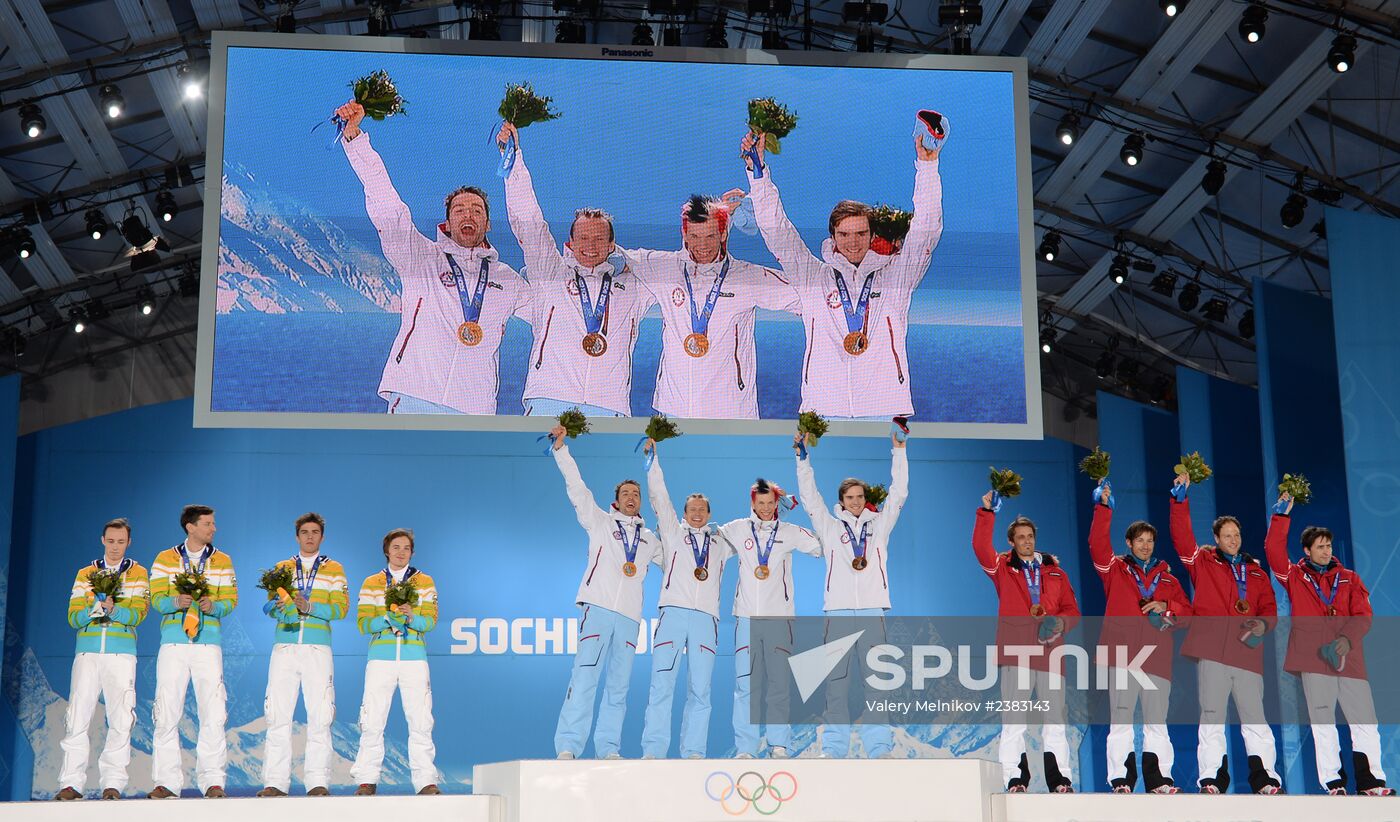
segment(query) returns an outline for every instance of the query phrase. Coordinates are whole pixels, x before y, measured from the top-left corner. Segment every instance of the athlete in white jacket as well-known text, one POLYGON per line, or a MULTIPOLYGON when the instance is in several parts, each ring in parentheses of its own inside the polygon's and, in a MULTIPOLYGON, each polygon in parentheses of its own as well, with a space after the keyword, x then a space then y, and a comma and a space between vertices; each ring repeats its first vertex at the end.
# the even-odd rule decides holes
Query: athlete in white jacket
MULTIPOLYGON (((827 566, 824 609, 828 617, 828 633, 837 637, 858 629, 856 617, 881 617, 890 607, 887 563, 890 535, 908 495, 908 465, 905 444, 892 435, 892 482, 882 511, 866 505, 864 482, 853 478, 844 479, 839 488, 839 502, 829 513, 819 492, 810 461, 798 447, 801 434, 794 437, 800 498, 821 543, 827 566)), ((857 652, 847 657, 844 674, 833 677, 828 688, 828 716, 846 716, 846 700, 852 676, 850 658, 863 659, 867 648, 884 640, 869 630, 860 639, 857 652)), ((893 745, 892 729, 886 724, 860 724, 860 735, 868 759, 888 754, 893 745)), ((823 735, 823 757, 845 757, 849 749, 850 726, 829 722, 823 735)))
POLYGON ((510 226, 523 250, 531 287, 534 340, 527 367, 523 403, 526 415, 553 416, 573 406, 593 416, 630 416, 632 356, 641 321, 653 297, 639 286, 624 252, 616 245, 611 216, 596 208, 578 209, 571 224, 569 240, 561 253, 539 205, 514 125, 504 125, 498 138, 502 146, 513 135, 515 157, 504 183, 510 226))
POLYGON ((659 413, 686 418, 731 418, 754 419, 759 418, 754 331, 757 309, 796 312, 799 307, 796 291, 783 275, 758 265, 733 258, 728 254, 729 208, 719 199, 693 195, 681 209, 683 249, 676 251, 630 250, 637 278, 659 304, 663 317, 662 348, 653 405, 659 413))
POLYGON ((943 229, 942 192, 937 160, 941 148, 929 149, 915 137, 914 216, 899 253, 888 257, 871 250, 870 206, 848 200, 837 203, 829 220, 830 237, 823 242, 820 258, 811 253, 787 217, 769 168, 756 178, 751 155, 763 156, 762 146, 767 138, 747 135, 743 142, 756 220, 767 245, 798 292, 808 341, 802 364, 802 408, 833 418, 883 418, 914 415, 906 340, 912 294, 923 278, 943 229))
POLYGON ((647 440, 646 452, 652 456, 647 472, 648 498, 657 517, 663 557, 659 615, 652 642, 653 670, 642 738, 644 758, 665 758, 670 748, 672 703, 683 652, 687 661, 689 684, 681 729, 680 754, 687 759, 705 758, 711 705, 712 675, 718 646, 719 598, 724 561, 734 552, 710 518, 710 501, 702 494, 691 494, 685 500, 683 518, 679 520, 668 493, 654 441, 647 440))
MULTIPOLYGON (((752 515, 726 523, 720 532, 736 552, 739 568, 733 611, 736 618, 735 655, 735 683, 733 717, 737 757, 752 758, 759 754, 760 727, 752 721, 751 692, 754 671, 761 666, 765 680, 766 709, 771 717, 786 715, 788 688, 775 684, 788 682, 787 661, 791 654, 792 636, 790 628, 787 643, 768 646, 761 635, 756 640, 751 633, 751 619, 758 617, 792 618, 795 614, 791 556, 794 551, 820 557, 822 545, 811 531, 779 520, 780 501, 784 495, 780 488, 760 478, 750 489, 752 515)), ((768 724, 766 738, 771 759, 787 757, 791 743, 791 727, 787 724, 768 724)))
POLYGON ((353 169, 364 186, 367 209, 379 235, 383 252, 401 279, 401 323, 385 365, 378 392, 392 414, 496 414, 499 383, 499 351, 507 321, 513 314, 529 320, 530 289, 524 279, 501 261, 487 238, 491 218, 485 192, 471 185, 457 189, 446 198, 446 216, 432 241, 416 229, 409 209, 394 188, 383 163, 360 126, 365 109, 352 101, 336 111, 347 123, 340 140, 353 169))
POLYGON ((596 503, 564 441, 565 429, 557 425, 550 433, 553 443, 552 454, 565 480, 567 494, 588 537, 587 565, 575 599, 581 610, 577 648, 570 681, 555 733, 556 754, 562 759, 576 759, 582 752, 593 717, 594 694, 605 663, 608 671, 593 737, 595 753, 599 758, 620 758, 620 740, 626 706, 627 691, 639 634, 644 582, 649 564, 662 562, 661 543, 640 517, 641 489, 635 480, 624 480, 615 488, 615 500, 607 511, 596 503))

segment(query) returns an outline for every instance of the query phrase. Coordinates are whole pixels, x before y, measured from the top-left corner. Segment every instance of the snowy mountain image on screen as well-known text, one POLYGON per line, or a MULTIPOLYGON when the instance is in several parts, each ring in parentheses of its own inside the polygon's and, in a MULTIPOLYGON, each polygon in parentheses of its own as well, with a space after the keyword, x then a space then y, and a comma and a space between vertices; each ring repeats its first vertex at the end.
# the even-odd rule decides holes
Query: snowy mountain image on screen
POLYGON ((218 313, 257 312, 273 314, 312 311, 337 313, 399 311, 400 279, 384 258, 372 227, 365 237, 348 233, 343 227, 267 186, 239 164, 228 164, 222 180, 220 239, 218 266, 218 313))

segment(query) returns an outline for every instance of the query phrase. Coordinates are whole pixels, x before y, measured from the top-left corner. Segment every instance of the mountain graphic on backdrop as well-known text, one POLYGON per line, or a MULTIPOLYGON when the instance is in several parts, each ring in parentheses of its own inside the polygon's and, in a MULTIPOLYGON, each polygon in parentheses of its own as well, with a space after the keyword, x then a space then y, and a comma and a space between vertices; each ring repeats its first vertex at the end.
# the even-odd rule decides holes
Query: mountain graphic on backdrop
POLYGON ((275 314, 314 311, 338 313, 400 311, 401 284, 398 276, 382 255, 377 235, 370 229, 365 237, 346 232, 345 228, 258 180, 255 174, 237 164, 227 164, 222 182, 217 312, 257 312, 275 314))

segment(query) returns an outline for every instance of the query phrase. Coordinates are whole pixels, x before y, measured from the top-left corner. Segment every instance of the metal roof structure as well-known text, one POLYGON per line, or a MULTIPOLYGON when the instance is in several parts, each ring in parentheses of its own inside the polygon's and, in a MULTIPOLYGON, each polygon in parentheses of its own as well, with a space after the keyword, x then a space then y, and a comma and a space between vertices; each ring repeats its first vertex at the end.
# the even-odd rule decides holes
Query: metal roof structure
POLYGON ((1024 55, 1031 70, 1031 124, 1037 241, 1056 253, 1037 257, 1044 386, 1067 422, 1092 409, 1098 388, 1171 406, 1175 366, 1182 365, 1243 384, 1255 384, 1251 282, 1257 277, 1327 297, 1329 288, 1323 204, 1400 217, 1400 149, 1395 120, 1400 71, 1400 0, 1176 0, 1177 14, 1166 15, 1167 0, 989 0, 982 2, 841 3, 834 0, 652 0, 647 2, 448 0, 0 0, 0 371, 25 375, 25 430, 188 394, 192 380, 206 113, 201 87, 212 30, 243 29, 452 38, 552 40, 560 18, 582 20, 588 42, 623 43, 678 27, 684 45, 853 50, 1024 55), (960 12, 981 17, 975 26, 945 25, 960 12), (1332 66, 1350 48, 1347 72, 1332 66), (42 133, 26 134, 37 110, 42 133), (73 334, 78 318, 92 329, 73 334), (1263 26, 1257 43, 1244 35, 1263 26))

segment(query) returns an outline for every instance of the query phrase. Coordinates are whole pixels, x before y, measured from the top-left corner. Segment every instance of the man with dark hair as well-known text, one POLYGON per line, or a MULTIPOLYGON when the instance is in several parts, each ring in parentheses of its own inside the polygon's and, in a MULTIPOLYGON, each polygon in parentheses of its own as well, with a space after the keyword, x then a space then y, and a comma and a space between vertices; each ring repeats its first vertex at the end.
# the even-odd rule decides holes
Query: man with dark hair
POLYGON ((760 736, 764 736, 770 759, 788 758, 792 742, 791 724, 773 721, 786 714, 788 702, 788 679, 787 660, 792 652, 793 639, 790 624, 786 644, 772 642, 772 632, 752 633, 753 618, 795 618, 795 589, 791 558, 795 551, 820 557, 822 545, 811 531, 779 518, 786 500, 794 507, 797 503, 779 486, 760 477, 750 488, 750 515, 722 525, 721 533, 736 554, 738 570, 733 607, 735 619, 735 683, 732 715, 737 759, 752 759, 760 754, 760 736), (769 719, 764 735, 751 705, 754 679, 761 676, 764 684, 761 690, 769 719))
POLYGON ((754 331, 758 309, 795 312, 798 308, 797 293, 782 274, 729 256, 730 207, 718 198, 695 195, 684 203, 680 213, 682 249, 677 251, 628 250, 638 280, 660 306, 663 321, 661 354, 653 405, 659 413, 686 418, 759 418, 754 331))
POLYGON ((848 199, 838 203, 829 217, 829 237, 822 245, 820 256, 812 253, 787 217, 771 172, 763 163, 766 136, 747 133, 740 146, 748 169, 756 220, 767 246, 798 293, 807 339, 801 370, 802 397, 800 407, 833 418, 885 419, 915 414, 909 378, 909 358, 906 346, 909 310, 914 291, 925 275, 944 226, 938 159, 947 131, 947 120, 942 121, 932 149, 915 136, 914 214, 902 248, 910 254, 886 255, 872 251, 871 207, 848 199))
MULTIPOLYGON (((866 484, 854 478, 841 482, 838 501, 829 512, 819 491, 813 469, 802 443, 803 433, 796 434, 793 443, 801 504, 810 518, 825 557, 827 569, 822 607, 828 618, 828 634, 835 637, 847 632, 841 622, 857 623, 858 618, 882 617, 891 607, 887 561, 892 532, 908 496, 908 460, 905 442, 899 435, 891 434, 891 484, 882 510, 866 501, 866 484)), ((831 679, 827 692, 828 713, 835 718, 827 724, 822 740, 822 756, 843 759, 849 752, 851 727, 836 720, 849 715, 847 701, 851 681, 857 678, 856 664, 864 658, 868 648, 883 641, 875 632, 867 631, 857 643, 856 652, 846 657, 842 671, 831 679)), ((882 723, 862 723, 858 728, 867 759, 891 755, 894 743, 891 725, 882 723)))
POLYGON ((221 622, 237 605, 237 582, 231 558, 212 544, 216 526, 213 508, 200 505, 186 505, 179 520, 187 536, 184 542, 160 553, 152 563, 150 588, 152 605, 161 616, 161 641, 156 670, 156 695, 153 706, 152 773, 155 786, 148 797, 160 799, 177 797, 183 785, 184 775, 179 746, 179 723, 183 715, 187 688, 193 681, 199 722, 196 750, 196 783, 208 799, 227 796, 223 786, 227 762, 226 715, 221 622), (182 573, 202 574, 208 585, 208 594, 197 601, 175 589, 175 578, 182 573))
MULTIPOLYGON (((1038 699, 1049 706, 1048 714, 1038 717, 1044 754, 1043 771, 1047 789, 1056 793, 1073 793, 1073 778, 1065 718, 1065 680, 1057 665, 1053 670, 1047 656, 1080 614, 1072 583, 1054 555, 1037 551, 1037 530, 1033 520, 1018 515, 1006 531, 1008 551, 996 553, 992 534, 995 523, 994 492, 987 492, 977 513, 972 542, 979 565, 995 586, 998 598, 998 648, 1046 646, 1046 654, 1029 657, 1029 664, 1021 667, 1000 659, 999 672, 1002 700, 1012 704, 1038 699)), ((1008 793, 1027 792, 1031 780, 1026 741, 1026 711, 1004 713, 999 743, 999 760, 1008 793)))
MULTIPOLYGON (((1110 726, 1107 742, 1108 777, 1114 793, 1132 793, 1137 781, 1134 735, 1134 713, 1141 702, 1143 722, 1142 772, 1146 791, 1158 794, 1181 793, 1171 777, 1174 755, 1165 723, 1170 696, 1173 643, 1169 632, 1181 618, 1192 614, 1185 592, 1164 561, 1154 557, 1156 528, 1143 520, 1130 524, 1125 535, 1126 554, 1114 555, 1111 545, 1111 529, 1114 501, 1106 478, 1095 492, 1096 501, 1089 538, 1090 555, 1106 591, 1105 617, 1099 645, 1127 651, 1121 659, 1132 660, 1145 650, 1150 652, 1141 668, 1152 686, 1141 683, 1134 674, 1109 671, 1114 686, 1109 692, 1110 726)), ((1123 661, 1114 656, 1111 663, 1123 661)))
POLYGON ((581 610, 578 642, 570 681, 556 729, 554 744, 559 759, 574 759, 581 755, 593 720, 594 696, 603 668, 607 666, 607 677, 593 737, 596 757, 608 759, 621 758, 620 745, 630 674, 640 633, 643 585, 650 563, 661 564, 661 543, 640 517, 641 486, 631 479, 618 484, 609 511, 598 506, 565 442, 566 431, 561 425, 551 429, 552 455, 565 480, 567 495, 588 538, 586 569, 575 599, 581 610))
POLYGON ((386 567, 364 579, 358 594, 357 623, 360 632, 370 637, 363 695, 359 717, 360 743, 350 774, 359 784, 355 796, 376 795, 384 754, 384 731, 395 691, 399 693, 408 730, 408 756, 412 786, 418 795, 439 795, 433 737, 433 703, 425 636, 438 622, 438 595, 433 578, 410 565, 416 549, 413 531, 399 527, 388 532, 382 541, 386 567), (410 585, 417 603, 386 604, 386 593, 391 586, 410 585))
MULTIPOLYGON (((1228 703, 1233 695, 1246 750, 1251 791, 1260 794, 1281 793, 1281 782, 1275 769, 1276 751, 1273 734, 1265 716, 1263 704, 1264 634, 1273 628, 1278 612, 1272 584, 1262 564, 1243 549, 1239 520, 1229 515, 1216 518, 1212 526, 1215 546, 1199 546, 1194 535, 1188 493, 1190 478, 1185 472, 1175 478, 1170 527, 1174 545, 1193 581, 1193 618, 1181 651, 1183 656, 1198 659, 1198 686, 1201 715, 1198 734, 1198 783, 1201 794, 1220 794, 1228 790, 1230 775, 1225 727, 1228 703)), ((1264 546, 1287 544, 1287 518, 1273 519, 1264 546)))
POLYGON ((523 278, 503 262, 489 241, 490 211, 485 191, 475 186, 461 186, 445 198, 445 217, 433 240, 418 231, 410 211, 393 186, 383 162, 362 127, 365 111, 360 104, 351 100, 335 112, 345 121, 341 142, 352 167, 364 186, 367 211, 379 235, 384 254, 401 279, 400 323, 377 391, 391 414, 465 414, 492 415, 496 414, 500 347, 509 317, 529 318, 530 289, 523 278))
POLYGON ((1282 494, 1275 505, 1271 531, 1276 527, 1283 532, 1283 538, 1267 543, 1267 557, 1272 573, 1289 598, 1292 616, 1284 669, 1300 677, 1311 723, 1318 782, 1332 795, 1347 795, 1347 774, 1341 763, 1335 712, 1340 704, 1350 730, 1356 793, 1373 796, 1393 796, 1397 792, 1386 784, 1374 701, 1365 666, 1363 641, 1374 617, 1369 591, 1356 571, 1343 567, 1333 554, 1333 532, 1322 526, 1308 526, 1301 534, 1303 556, 1295 563, 1289 563, 1286 542, 1293 500, 1289 494, 1282 494))
POLYGON ((308 714, 304 782, 309 796, 328 796, 332 753, 331 728, 335 712, 330 621, 344 618, 348 609, 347 579, 342 565, 321 552, 326 521, 314 511, 298 517, 294 526, 299 551, 291 558, 276 563, 292 572, 295 591, 287 592, 293 599, 284 602, 277 593, 270 593, 262 611, 275 620, 273 651, 270 658, 265 704, 266 731, 263 770, 263 789, 256 794, 261 797, 287 796, 291 778, 291 726, 299 690, 308 714))
POLYGON ((98 762, 104 800, 120 799, 128 780, 127 770, 131 756, 130 735, 135 719, 136 626, 144 620, 149 606, 149 581, 146 569, 125 555, 132 538, 130 523, 123 517, 106 522, 101 535, 102 555, 80 568, 73 584, 68 607, 68 624, 77 630, 77 646, 72 670, 69 704, 65 717, 65 735, 60 745, 63 755, 56 800, 80 800, 85 792, 89 750, 89 727, 100 695, 104 703, 107 726, 106 739, 98 762), (93 593, 92 574, 117 574, 120 588, 114 596, 93 593))
POLYGON ((534 340, 528 364, 523 399, 526 415, 553 416, 575 406, 589 416, 629 416, 633 352, 641 320, 653 299, 639 284, 624 252, 617 245, 612 217, 598 208, 576 210, 567 241, 560 251, 538 202, 515 125, 506 122, 498 135, 498 144, 515 154, 504 182, 510 226, 524 253, 533 298, 532 321, 534 340))

